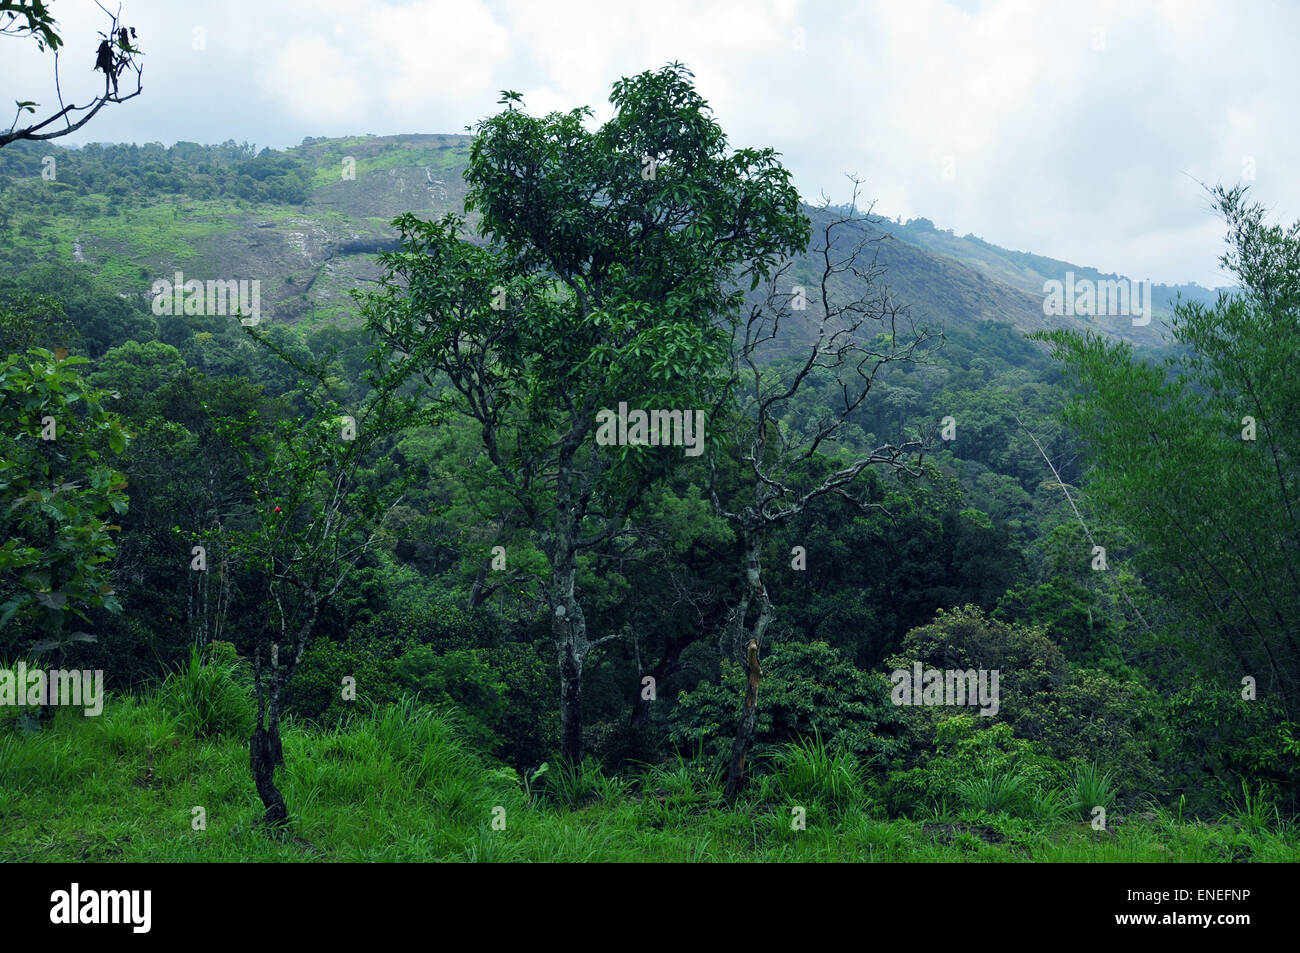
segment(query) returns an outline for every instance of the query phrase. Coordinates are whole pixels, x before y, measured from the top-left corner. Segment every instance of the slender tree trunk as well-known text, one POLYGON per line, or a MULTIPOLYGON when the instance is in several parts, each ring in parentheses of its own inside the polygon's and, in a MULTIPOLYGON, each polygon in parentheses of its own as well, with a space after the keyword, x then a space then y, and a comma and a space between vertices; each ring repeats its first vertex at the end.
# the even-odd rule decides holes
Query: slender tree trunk
POLYGON ((561 724, 561 760, 570 765, 580 764, 583 754, 583 719, 581 673, 581 662, 574 651, 572 643, 560 646, 560 666, 561 692, 560 706, 561 724))
POLYGON ((746 647, 742 651, 747 677, 744 711, 738 725, 732 749, 724 795, 729 801, 734 800, 744 783, 747 754, 753 737, 760 672, 757 649, 762 645, 765 632, 771 620, 771 604, 761 578, 761 540, 755 537, 750 540, 746 560, 745 582, 746 590, 737 608, 736 625, 736 645, 740 648, 746 634, 753 633, 746 647), (746 620, 751 602, 758 602, 758 616, 751 630, 747 628, 746 620))
POLYGON ((572 766, 580 765, 584 751, 583 735, 582 672, 589 645, 583 611, 576 598, 577 546, 585 503, 574 466, 574 455, 583 435, 583 430, 576 426, 567 437, 561 450, 556 482, 556 508, 552 543, 551 576, 552 633, 557 651, 560 680, 560 753, 562 762, 572 766))
POLYGON ((734 801, 744 783, 744 771, 748 750, 752 739, 756 713, 757 685, 752 687, 747 686, 744 711, 733 744, 725 791, 725 796, 728 801, 734 801))
POLYGON ((570 765, 580 765, 584 750, 583 737, 582 674, 587 645, 584 616, 574 597, 576 570, 576 554, 566 545, 563 549, 553 576, 552 602, 553 606, 552 631, 557 652, 560 681, 560 752, 562 761, 570 765))
MULTIPOLYGON (((662 657, 649 672, 642 673, 655 679, 656 691, 668 678, 682 669, 680 658, 685 648, 693 642, 689 638, 669 642, 662 657)), ((650 722, 650 709, 651 701, 643 696, 644 688, 638 678, 633 700, 633 706, 630 724, 634 727, 647 727, 650 722)))
POLYGON ((488 570, 488 565, 481 565, 474 580, 468 597, 467 606, 468 610, 472 611, 478 607, 484 600, 485 581, 488 570))

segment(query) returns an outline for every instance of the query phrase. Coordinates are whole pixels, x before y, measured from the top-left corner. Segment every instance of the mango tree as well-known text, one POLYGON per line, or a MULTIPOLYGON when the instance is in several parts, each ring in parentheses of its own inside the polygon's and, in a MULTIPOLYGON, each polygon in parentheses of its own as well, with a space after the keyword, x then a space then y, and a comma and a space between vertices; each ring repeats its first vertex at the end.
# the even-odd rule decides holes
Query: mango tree
POLYGON ((629 514, 652 481, 688 460, 682 447, 639 445, 635 435, 598 446, 598 414, 616 409, 709 412, 726 388, 726 327, 743 302, 736 280, 761 281, 778 259, 803 247, 809 231, 795 191, 772 149, 731 149, 684 66, 674 64, 614 83, 612 119, 592 132, 587 107, 536 118, 524 113, 518 93, 503 94, 504 110, 478 124, 467 171, 467 202, 486 244, 469 242, 461 219, 450 215, 433 224, 409 215, 397 220, 403 247, 382 257, 387 267, 381 290, 366 298, 367 324, 402 354, 430 343, 428 373, 446 375, 460 412, 476 424, 483 449, 483 474, 498 490, 501 520, 533 533, 547 563, 542 582, 560 674, 561 756, 570 764, 582 759, 582 676, 590 651, 618 634, 597 637, 588 632, 578 582, 581 560, 626 533, 629 514))

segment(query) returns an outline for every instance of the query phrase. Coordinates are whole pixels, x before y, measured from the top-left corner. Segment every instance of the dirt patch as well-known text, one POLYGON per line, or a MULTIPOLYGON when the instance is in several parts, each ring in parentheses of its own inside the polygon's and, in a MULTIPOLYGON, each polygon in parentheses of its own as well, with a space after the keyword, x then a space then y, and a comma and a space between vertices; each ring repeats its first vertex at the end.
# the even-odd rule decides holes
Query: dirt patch
POLYGON ((962 823, 923 824, 923 831, 929 834, 941 843, 950 843, 954 841, 958 834, 970 834, 987 843, 1002 843, 1006 839, 994 829, 985 825, 974 825, 962 823))

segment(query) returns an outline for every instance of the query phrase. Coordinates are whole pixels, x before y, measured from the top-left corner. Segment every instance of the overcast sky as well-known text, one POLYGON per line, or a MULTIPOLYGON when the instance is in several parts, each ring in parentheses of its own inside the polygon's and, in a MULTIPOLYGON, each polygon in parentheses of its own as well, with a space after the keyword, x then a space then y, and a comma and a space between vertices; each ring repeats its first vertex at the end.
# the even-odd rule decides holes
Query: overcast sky
MULTIPOLYGON (((520 90, 531 113, 591 105, 604 120, 610 84, 619 77, 677 60, 688 65, 733 145, 772 146, 781 152, 804 196, 847 199, 845 172, 861 174, 880 214, 917 217, 1003 245, 1160 282, 1227 283, 1218 265, 1224 233, 1198 183, 1251 181, 1252 193, 1287 224, 1300 216, 1300 69, 1295 65, 1300 3, 974 0, 884 0, 880 2, 529 0, 123 0, 123 23, 134 25, 147 56, 143 96, 102 112, 79 135, 58 141, 244 141, 282 149, 310 136, 457 132, 496 110, 500 89, 520 90)), ((82 102, 98 88, 91 68, 104 16, 91 0, 51 0, 67 45, 61 59, 64 100, 82 102)), ((53 102, 49 55, 15 39, 0 37, 2 98, 53 102)))

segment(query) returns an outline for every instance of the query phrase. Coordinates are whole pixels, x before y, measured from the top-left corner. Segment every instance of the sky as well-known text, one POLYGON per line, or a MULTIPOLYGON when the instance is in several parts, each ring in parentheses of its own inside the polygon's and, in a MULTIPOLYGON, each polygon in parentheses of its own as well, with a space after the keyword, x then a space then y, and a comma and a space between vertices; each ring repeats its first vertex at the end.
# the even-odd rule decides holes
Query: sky
MULTIPOLYGON (((496 111, 501 89, 520 91, 531 114, 591 105, 599 122, 609 117, 609 88, 616 79, 677 60, 687 65, 733 146, 773 146, 807 199, 848 200, 847 172, 860 176, 878 214, 918 218, 1001 245, 1155 282, 1224 285, 1230 280, 1218 263, 1225 235, 1202 184, 1246 182, 1282 225, 1300 216, 1300 161, 1300 76, 1293 47, 1300 32, 1300 3, 1256 0, 1036 2, 1025 0, 742 0, 519 0, 122 0, 122 22, 135 27, 146 56, 143 96, 105 110, 63 144, 233 140, 284 149, 309 136, 459 132, 496 111)), ((91 69, 106 17, 93 0, 50 0, 66 45, 59 59, 64 102, 85 101, 99 86, 91 69)), ((55 101, 51 58, 27 41, 0 36, 0 100, 55 101)))

